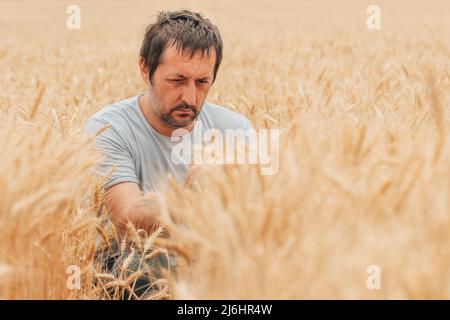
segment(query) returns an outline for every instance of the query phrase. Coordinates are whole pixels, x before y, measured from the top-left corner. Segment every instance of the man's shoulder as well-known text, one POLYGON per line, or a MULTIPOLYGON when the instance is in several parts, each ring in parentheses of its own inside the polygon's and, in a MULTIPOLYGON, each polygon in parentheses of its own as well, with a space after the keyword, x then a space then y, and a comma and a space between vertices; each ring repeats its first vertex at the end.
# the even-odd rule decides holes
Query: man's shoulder
POLYGON ((240 113, 226 108, 222 106, 205 101, 200 119, 204 122, 210 127, 211 127, 223 130, 226 129, 248 129, 252 127, 251 123, 247 117, 240 113))
POLYGON ((95 133, 98 129, 99 130, 106 125, 116 127, 120 127, 127 124, 134 111, 133 109, 136 98, 136 96, 128 98, 107 105, 103 107, 91 116, 87 120, 85 124, 85 132, 89 134, 95 133))

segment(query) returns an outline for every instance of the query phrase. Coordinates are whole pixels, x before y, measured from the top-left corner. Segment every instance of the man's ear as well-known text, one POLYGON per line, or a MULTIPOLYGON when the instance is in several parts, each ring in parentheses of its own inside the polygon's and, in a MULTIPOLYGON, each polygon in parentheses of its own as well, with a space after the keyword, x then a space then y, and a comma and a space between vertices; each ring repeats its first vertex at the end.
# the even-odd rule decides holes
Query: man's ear
POLYGON ((140 57, 139 60, 138 64, 139 66, 141 76, 144 82, 148 85, 150 84, 149 81, 148 73, 148 69, 145 63, 144 58, 140 57))

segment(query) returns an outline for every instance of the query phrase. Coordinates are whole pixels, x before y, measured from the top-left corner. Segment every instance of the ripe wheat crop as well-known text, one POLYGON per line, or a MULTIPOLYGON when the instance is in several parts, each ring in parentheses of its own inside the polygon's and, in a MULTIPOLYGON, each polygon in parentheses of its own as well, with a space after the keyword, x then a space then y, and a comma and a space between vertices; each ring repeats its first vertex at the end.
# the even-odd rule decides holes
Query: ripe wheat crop
POLYGON ((157 198, 162 207, 163 227, 171 233, 169 239, 130 228, 129 237, 135 250, 179 254, 180 269, 177 279, 169 275, 150 298, 214 299, 383 298, 450 298, 450 148, 449 131, 450 67, 450 4, 446 1, 376 1, 382 11, 381 30, 367 30, 366 2, 354 1, 179 1, 79 1, 82 28, 73 31, 66 27, 68 2, 0 1, 0 213, 0 299, 114 299, 122 289, 132 288, 136 275, 115 276, 103 273, 93 259, 99 244, 108 248, 115 231, 104 227, 101 182, 91 171, 97 157, 92 141, 82 133, 85 120, 104 105, 132 96, 145 89, 137 71, 138 50, 145 26, 158 10, 186 8, 204 12, 221 30, 225 45, 224 60, 208 100, 245 114, 256 128, 282 128, 278 174, 263 177, 255 165, 232 165, 210 168, 202 179, 203 187, 187 189, 171 183, 160 194, 148 195, 157 198), (381 269, 381 287, 372 291, 368 285, 370 265, 381 269), (70 286, 71 265, 80 269, 80 287, 70 286))

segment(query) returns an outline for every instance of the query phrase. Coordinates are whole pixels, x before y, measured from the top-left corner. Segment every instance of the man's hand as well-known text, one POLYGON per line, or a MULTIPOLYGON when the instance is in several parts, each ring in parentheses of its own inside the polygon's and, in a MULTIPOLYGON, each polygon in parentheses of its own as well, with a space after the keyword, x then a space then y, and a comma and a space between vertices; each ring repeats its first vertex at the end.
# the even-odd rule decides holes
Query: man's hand
POLYGON ((113 186, 106 191, 105 198, 105 203, 111 219, 119 234, 125 234, 127 222, 129 221, 138 229, 143 229, 149 234, 156 230, 159 224, 160 207, 158 201, 152 201, 144 198, 138 184, 131 182, 124 182, 113 186))

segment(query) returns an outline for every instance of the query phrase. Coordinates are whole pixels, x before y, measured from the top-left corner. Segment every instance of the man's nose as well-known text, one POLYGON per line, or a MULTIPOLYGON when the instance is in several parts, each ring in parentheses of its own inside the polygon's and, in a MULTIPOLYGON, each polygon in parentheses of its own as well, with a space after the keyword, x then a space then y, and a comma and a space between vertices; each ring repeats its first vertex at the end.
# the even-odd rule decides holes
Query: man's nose
POLYGON ((189 83, 187 85, 183 87, 183 89, 181 99, 187 104, 191 106, 196 105, 196 89, 195 84, 189 83))

